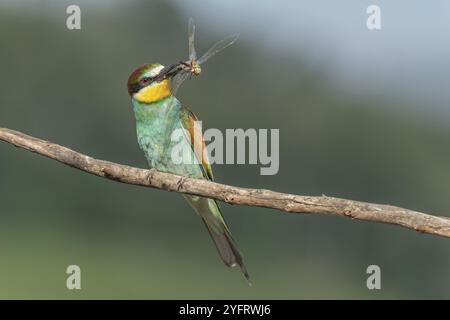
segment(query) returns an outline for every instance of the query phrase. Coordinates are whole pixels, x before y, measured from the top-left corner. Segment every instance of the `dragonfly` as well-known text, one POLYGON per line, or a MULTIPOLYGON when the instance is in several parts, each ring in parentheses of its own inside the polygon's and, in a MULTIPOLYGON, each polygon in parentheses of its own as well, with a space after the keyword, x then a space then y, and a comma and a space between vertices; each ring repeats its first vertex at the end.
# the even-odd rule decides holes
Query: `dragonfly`
POLYGON ((157 77, 162 79, 172 78, 171 85, 172 93, 175 95, 182 83, 192 75, 197 76, 202 72, 201 65, 207 61, 216 54, 234 43, 238 38, 240 34, 232 34, 219 41, 216 43, 198 59, 195 48, 195 27, 194 20, 190 17, 188 25, 188 41, 189 55, 188 60, 178 62, 163 69, 157 77))

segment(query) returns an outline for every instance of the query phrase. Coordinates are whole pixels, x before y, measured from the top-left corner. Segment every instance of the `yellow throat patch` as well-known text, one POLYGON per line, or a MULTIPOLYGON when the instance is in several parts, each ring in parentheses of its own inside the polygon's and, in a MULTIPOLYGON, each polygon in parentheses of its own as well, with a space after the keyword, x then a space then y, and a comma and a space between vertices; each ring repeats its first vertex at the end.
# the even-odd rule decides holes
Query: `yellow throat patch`
POLYGON ((170 85, 168 80, 164 80, 154 85, 145 87, 141 89, 141 90, 134 95, 134 98, 140 102, 145 103, 152 103, 158 101, 171 95, 170 89, 170 85))

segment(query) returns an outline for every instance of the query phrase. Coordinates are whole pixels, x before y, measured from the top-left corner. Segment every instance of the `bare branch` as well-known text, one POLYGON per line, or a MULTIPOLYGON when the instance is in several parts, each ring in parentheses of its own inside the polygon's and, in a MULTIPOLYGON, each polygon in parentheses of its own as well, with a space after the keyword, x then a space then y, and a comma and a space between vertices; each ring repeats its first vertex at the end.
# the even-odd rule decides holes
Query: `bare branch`
POLYGON ((389 205, 375 204, 324 196, 304 196, 282 193, 261 189, 252 189, 236 187, 198 179, 183 177, 154 170, 146 170, 95 159, 59 145, 23 134, 9 129, 0 128, 0 139, 16 146, 42 155, 91 174, 124 183, 155 188, 173 192, 185 193, 212 198, 232 204, 255 206, 276 209, 290 213, 323 214, 347 217, 354 219, 397 225, 420 232, 435 235, 450 237, 450 219, 426 214, 389 205))

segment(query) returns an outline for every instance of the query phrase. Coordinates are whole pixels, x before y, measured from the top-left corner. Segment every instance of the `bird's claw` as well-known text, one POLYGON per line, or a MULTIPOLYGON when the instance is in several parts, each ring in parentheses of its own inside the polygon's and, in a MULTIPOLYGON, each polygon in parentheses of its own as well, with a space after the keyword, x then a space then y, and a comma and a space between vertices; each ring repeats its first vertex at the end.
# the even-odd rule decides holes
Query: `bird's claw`
POLYGON ((177 181, 176 186, 177 184, 177 191, 181 191, 180 190, 182 187, 186 179, 186 177, 182 177, 177 181))

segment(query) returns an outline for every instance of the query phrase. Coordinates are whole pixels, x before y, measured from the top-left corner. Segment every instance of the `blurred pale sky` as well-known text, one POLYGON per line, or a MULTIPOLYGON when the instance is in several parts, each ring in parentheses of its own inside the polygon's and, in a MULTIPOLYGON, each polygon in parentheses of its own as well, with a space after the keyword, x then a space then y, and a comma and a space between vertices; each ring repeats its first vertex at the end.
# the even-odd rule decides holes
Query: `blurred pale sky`
MULTIPOLYGON (((400 98, 419 107, 425 106, 430 109, 450 112, 450 92, 447 88, 450 80, 450 2, 446 0, 436 0, 431 4, 425 1, 398 0, 394 1, 385 1, 347 0, 344 5, 339 1, 313 0, 268 1, 252 0, 243 1, 235 0, 220 0, 209 3, 201 0, 173 0, 172 3, 179 8, 186 19, 191 16, 196 20, 200 37, 202 30, 215 31, 221 35, 236 32, 241 32, 240 42, 256 42, 264 54, 273 55, 275 62, 280 59, 306 58, 313 65, 324 69, 337 88, 351 94, 378 97, 381 91, 386 98, 400 98), (367 8, 371 3, 381 7, 382 30, 370 31, 366 28, 367 8)), ((99 10, 119 9, 130 4, 134 1, 104 0, 97 1, 79 0, 64 2, 95 7, 99 10)), ((43 3, 37 0, 0 0, 0 4, 8 6, 18 6, 43 3)), ((61 1, 48 1, 41 12, 53 14, 60 11, 61 1)))
POLYGON ((319 0, 285 1, 233 1, 225 0, 215 1, 213 9, 200 0, 176 2, 190 15, 200 17, 203 24, 207 20, 213 28, 218 26, 225 29, 236 31, 236 24, 246 40, 246 31, 269 50, 284 48, 292 56, 307 56, 313 63, 322 64, 331 69, 343 88, 353 93, 360 91, 377 96, 377 91, 389 92, 389 87, 394 86, 396 92, 390 93, 414 101, 423 98, 435 97, 436 107, 450 110, 450 92, 447 88, 450 80, 450 2, 445 0, 429 2, 404 0, 392 1, 372 1, 350 0, 344 2, 319 0), (378 5, 381 9, 382 31, 369 31, 366 26, 367 7, 372 4, 378 5))

